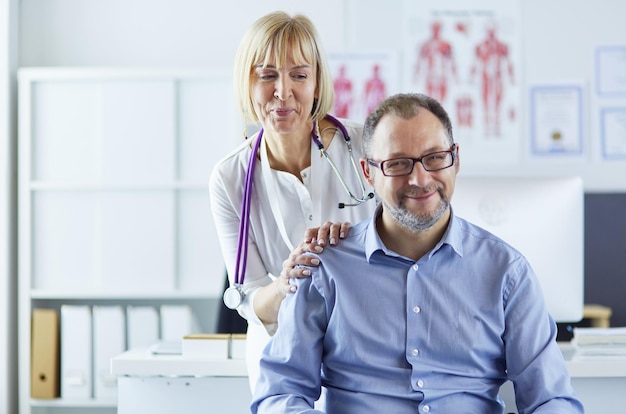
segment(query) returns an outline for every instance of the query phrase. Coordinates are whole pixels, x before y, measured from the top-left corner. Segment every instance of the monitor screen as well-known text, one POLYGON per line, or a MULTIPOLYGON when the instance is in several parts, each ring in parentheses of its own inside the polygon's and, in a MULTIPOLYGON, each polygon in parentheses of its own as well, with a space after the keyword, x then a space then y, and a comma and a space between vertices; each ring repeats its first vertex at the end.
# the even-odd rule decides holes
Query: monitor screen
POLYGON ((459 174, 451 204, 455 214, 493 233, 513 246, 527 258, 534 270, 541 284, 548 310, 556 322, 577 322, 583 318, 584 294, 584 198, 583 183, 581 177, 547 178, 488 177, 466 177, 459 174))

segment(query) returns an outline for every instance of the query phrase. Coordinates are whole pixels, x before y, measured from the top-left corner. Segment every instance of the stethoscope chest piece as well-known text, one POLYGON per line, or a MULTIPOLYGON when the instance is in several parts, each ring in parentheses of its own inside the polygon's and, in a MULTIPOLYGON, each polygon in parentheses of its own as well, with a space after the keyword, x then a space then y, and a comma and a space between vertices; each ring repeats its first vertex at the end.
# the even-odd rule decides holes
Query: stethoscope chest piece
POLYGON ((242 289, 240 285, 233 285, 226 289, 223 295, 223 301, 226 307, 230 309, 234 310, 239 307, 245 297, 245 294, 242 289))

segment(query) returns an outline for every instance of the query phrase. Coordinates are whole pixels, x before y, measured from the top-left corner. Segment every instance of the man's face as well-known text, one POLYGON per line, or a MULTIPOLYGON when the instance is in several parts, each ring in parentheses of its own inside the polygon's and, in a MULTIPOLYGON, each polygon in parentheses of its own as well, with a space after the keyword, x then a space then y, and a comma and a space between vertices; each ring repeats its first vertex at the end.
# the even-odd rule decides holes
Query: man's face
MULTIPOLYGON (((369 183, 373 186, 385 209, 383 214, 390 214, 399 225, 413 232, 429 229, 447 213, 454 188, 456 175, 459 169, 458 156, 452 167, 436 171, 427 172, 419 162, 415 164, 412 172, 408 175, 393 177, 385 176, 380 169, 362 162, 364 172, 369 183)), ((418 115, 410 119, 405 119, 388 114, 383 117, 373 133, 370 158, 377 162, 400 157, 418 158, 430 153, 449 150, 450 143, 443 126, 436 116, 426 109, 421 109, 418 115)))

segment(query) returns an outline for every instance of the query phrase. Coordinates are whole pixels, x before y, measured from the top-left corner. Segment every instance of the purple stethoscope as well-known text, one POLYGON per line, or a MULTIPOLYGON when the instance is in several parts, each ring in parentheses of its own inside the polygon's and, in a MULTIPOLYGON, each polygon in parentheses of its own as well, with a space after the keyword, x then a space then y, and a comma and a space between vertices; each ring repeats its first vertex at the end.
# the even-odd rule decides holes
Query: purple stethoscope
MULTIPOLYGON (((248 163, 245 180, 241 208, 241 216, 238 239, 237 260, 235 269, 234 282, 224 293, 223 298, 224 304, 231 309, 236 309, 242 302, 245 297, 243 286, 247 259, 250 207, 254 170, 264 130, 261 129, 253 146, 248 163)), ((355 195, 349 189, 346 181, 328 154, 319 137, 317 122, 314 122, 311 137, 321 154, 325 158, 347 194, 353 203, 338 203, 338 208, 357 206, 373 198, 374 194, 366 189, 364 180, 354 157, 350 137, 346 128, 339 120, 329 114, 325 116, 337 127, 342 134, 349 154, 352 167, 359 180, 361 193, 360 197, 355 195)))

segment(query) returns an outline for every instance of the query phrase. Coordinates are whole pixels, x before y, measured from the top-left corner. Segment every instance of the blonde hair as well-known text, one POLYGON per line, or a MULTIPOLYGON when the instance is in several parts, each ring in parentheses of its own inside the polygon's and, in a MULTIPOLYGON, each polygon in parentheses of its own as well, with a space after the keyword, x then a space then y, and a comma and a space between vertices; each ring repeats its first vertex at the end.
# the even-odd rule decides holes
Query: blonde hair
POLYGON ((319 121, 332 109, 334 97, 333 82, 328 62, 315 27, 309 19, 302 15, 296 15, 292 17, 286 13, 280 11, 271 13, 262 17, 253 23, 242 39, 236 54, 233 77, 235 96, 238 102, 238 106, 246 122, 255 123, 259 120, 251 95, 251 85, 254 68, 259 65, 274 64, 271 59, 275 60, 276 67, 284 67, 289 57, 293 58, 296 65, 309 64, 315 69, 317 98, 315 101, 311 116, 313 121, 319 121))

